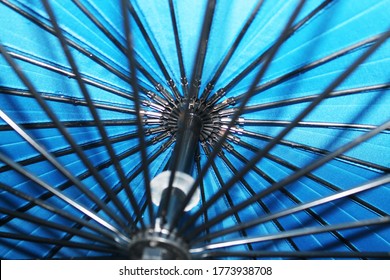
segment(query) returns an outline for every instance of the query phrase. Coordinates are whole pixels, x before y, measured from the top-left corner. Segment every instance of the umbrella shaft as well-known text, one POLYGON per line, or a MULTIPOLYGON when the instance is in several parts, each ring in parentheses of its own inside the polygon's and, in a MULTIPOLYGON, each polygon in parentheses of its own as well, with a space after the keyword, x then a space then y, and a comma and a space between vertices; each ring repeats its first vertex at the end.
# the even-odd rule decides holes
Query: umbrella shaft
POLYGON ((183 132, 176 137, 182 137, 182 143, 181 147, 176 148, 174 154, 172 155, 169 167, 169 170, 172 170, 176 157, 177 159, 177 167, 176 171, 180 171, 185 173, 191 175, 193 170, 195 156, 198 146, 199 139, 202 126, 202 122, 200 117, 195 114, 190 113, 187 119, 183 120, 179 120, 179 126, 178 133, 183 132))

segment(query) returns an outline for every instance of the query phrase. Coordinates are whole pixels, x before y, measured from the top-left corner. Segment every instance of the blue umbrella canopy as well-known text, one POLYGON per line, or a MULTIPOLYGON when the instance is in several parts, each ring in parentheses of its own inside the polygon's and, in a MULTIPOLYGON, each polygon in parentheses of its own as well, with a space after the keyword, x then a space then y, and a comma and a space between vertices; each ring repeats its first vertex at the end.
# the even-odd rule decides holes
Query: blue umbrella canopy
POLYGON ((0 255, 2 259, 137 258, 161 259, 202 258, 304 258, 390 258, 390 252, 390 147, 389 143, 390 117, 389 17, 390 1, 309 0, 191 1, 102 1, 80 0, 50 1, 0 0, 0 255))

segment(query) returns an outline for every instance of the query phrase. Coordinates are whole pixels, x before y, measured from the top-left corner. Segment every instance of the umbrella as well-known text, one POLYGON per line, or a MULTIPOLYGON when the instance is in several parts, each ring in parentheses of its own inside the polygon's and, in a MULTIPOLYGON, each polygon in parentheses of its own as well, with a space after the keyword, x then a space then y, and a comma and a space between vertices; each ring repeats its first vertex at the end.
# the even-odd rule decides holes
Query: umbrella
POLYGON ((271 1, 267 0, 233 1, 173 1, 102 1, 80 0, 50 1, 0 0, 0 257, 4 259, 184 259, 214 258, 233 259, 390 258, 389 132, 390 128, 389 1, 309 0, 271 1))

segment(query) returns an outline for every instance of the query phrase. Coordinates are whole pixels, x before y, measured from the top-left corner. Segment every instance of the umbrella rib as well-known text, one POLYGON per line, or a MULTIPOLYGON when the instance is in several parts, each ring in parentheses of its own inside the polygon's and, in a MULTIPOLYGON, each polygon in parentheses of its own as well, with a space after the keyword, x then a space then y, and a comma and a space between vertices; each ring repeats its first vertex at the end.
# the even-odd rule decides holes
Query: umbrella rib
MULTIPOLYGON (((360 111, 361 113, 366 111, 365 110, 369 107, 373 105, 371 104, 376 104, 381 96, 383 96, 383 94, 379 95, 379 92, 376 96, 375 100, 372 100, 368 102, 365 102, 368 104, 361 110, 360 111)), ((336 141, 336 139, 343 137, 346 131, 346 129, 342 130, 334 137, 334 139, 333 143, 337 142, 336 141)), ((356 114, 355 119, 354 117, 351 121, 352 124, 358 123, 358 119, 360 118, 360 114, 356 114)), ((333 145, 334 144, 329 144, 327 148, 326 146, 324 149, 325 151, 329 149, 329 147, 333 145)), ((299 127, 301 122, 296 123, 296 127, 299 127)), ((372 127, 375 128, 375 126, 372 127)), ((385 131, 386 130, 382 131, 385 132, 385 131)), ((289 123, 288 125, 290 125, 289 123)), ((314 149, 316 149, 315 147, 314 149)))
MULTIPOLYGON (((56 246, 48 253, 46 257, 49 258, 53 258, 58 252, 61 248, 62 247, 56 246)), ((155 154, 151 156, 149 164, 157 158, 164 150, 164 148, 160 147, 160 148, 155 154)), ((130 182, 142 171, 142 167, 141 165, 129 178, 130 182)), ((106 196, 106 197, 101 199, 106 203, 110 203, 110 197, 106 196)), ((145 204, 141 207, 141 212, 143 213, 147 207, 147 203, 143 203, 145 204)), ((120 187, 120 185, 116 188, 115 193, 119 193, 123 188, 120 187)), ((70 234, 63 238, 68 240, 74 237, 70 234)), ((133 225, 137 225, 139 221, 137 216, 136 218, 135 216, 135 220, 133 225)), ((82 225, 78 224, 75 224, 74 227, 79 227, 82 225)), ((99 168, 105 168, 104 166, 100 166, 99 168)), ((134 228, 130 228, 130 230, 134 230, 134 228)), ((125 157, 128 155, 121 155, 125 157)), ((85 219, 90 219, 87 217, 85 217, 85 219)), ((168 146, 169 145, 164 146, 167 148, 168 146)), ((92 209, 95 210, 97 209, 92 209)))
MULTIPOLYGON (((81 11, 100 29, 104 34, 122 53, 127 56, 127 51, 124 45, 121 44, 112 34, 82 3, 78 0, 72 0, 81 11)), ((152 83, 159 92, 163 94, 165 98, 169 101, 171 100, 169 94, 166 89, 162 87, 162 85, 157 82, 136 60, 135 62, 136 68, 152 83)), ((147 90, 139 85, 138 86, 142 91, 147 92, 147 90)), ((129 79, 127 81, 130 83, 129 79)))
MULTIPOLYGON (((55 124, 51 122, 28 122, 30 123, 25 123, 19 124, 25 129, 43 129, 56 128, 55 124)), ((136 120, 128 119, 130 120, 122 119, 112 119, 108 120, 103 120, 102 122, 104 126, 127 126, 136 124, 136 120)), ((69 128, 88 127, 93 127, 97 124, 92 120, 87 120, 83 121, 79 120, 81 121, 64 121, 63 124, 64 126, 69 128)), ((8 131, 13 129, 8 125, 0 125, 0 131, 8 131)))
POLYGON ((133 40, 130 25, 129 17, 128 12, 129 4, 128 0, 122 0, 121 4, 123 19, 124 30, 126 38, 127 47, 126 52, 130 71, 131 75, 130 80, 130 84, 133 88, 135 100, 137 130, 139 136, 140 148, 144 181, 146 194, 146 198, 148 206, 149 219, 154 227, 154 216, 151 195, 150 177, 149 170, 147 163, 147 147, 145 141, 145 134, 141 117, 140 97, 138 89, 138 84, 136 76, 136 69, 134 53, 133 46, 133 40))
POLYGON ((43 181, 33 174, 24 169, 23 167, 16 163, 11 159, 4 155, 5 154, 0 153, 0 161, 1 161, 10 166, 17 172, 24 176, 51 193, 55 196, 67 203, 82 213, 86 215, 99 224, 105 228, 116 234, 121 240, 127 242, 128 238, 123 235, 118 229, 98 216, 96 213, 89 210, 85 207, 69 197, 59 190, 51 186, 43 181))
MULTIPOLYGON (((314 61, 304 65, 281 76, 265 83, 261 85, 257 86, 255 90, 257 94, 280 84, 298 75, 302 74, 318 67, 341 57, 354 51, 360 50, 360 49, 368 47, 374 43, 379 39, 380 39, 381 35, 376 35, 368 39, 364 40, 335 52, 327 56, 314 61)), ((237 101, 241 99, 245 96, 245 93, 236 95, 234 98, 237 101)))
POLYGON ((92 13, 78 0, 72 0, 72 1, 95 25, 95 26, 99 28, 99 29, 123 54, 126 54, 126 49, 106 27, 95 17, 93 13, 92 13))
MULTIPOLYGON (((173 96, 177 97, 180 96, 174 81, 173 80, 170 76, 154 45, 152 41, 136 11, 131 3, 129 3, 128 7, 133 18, 140 30, 152 54, 160 68, 167 82, 172 90, 173 94, 173 96)), ((169 99, 167 99, 172 101, 172 97, 169 97, 169 99)))
MULTIPOLYGON (((118 154, 118 159, 122 159, 127 157, 136 152, 137 147, 135 147, 119 155, 118 154)), ((102 170, 108 167, 112 164, 112 160, 108 160, 105 162, 101 163, 97 166, 97 170, 102 170)), ((72 186, 70 182, 71 181, 68 181, 58 186, 57 190, 65 190, 70 187, 72 186)), ((91 171, 89 170, 82 174, 78 175, 79 180, 82 180, 91 176, 91 171)), ((17 209, 17 211, 23 211, 23 212, 27 211, 33 207, 35 206, 33 204, 29 204, 27 205, 17 209)), ((39 199, 44 200, 46 200, 50 198, 53 194, 49 192, 47 193, 42 195, 39 199)), ((121 191, 123 190, 123 186, 122 188, 113 189, 115 196, 121 191)), ((106 204, 111 200, 111 196, 108 196, 108 198, 104 199, 104 203, 106 203, 106 204)), ((11 219, 2 219, 0 222, 3 223, 7 222, 11 219)), ((94 208, 95 213, 98 209, 99 208, 94 208)), ((168 145, 163 146, 166 147, 170 145, 168 145)), ((160 139, 162 139, 161 136, 160 139)))
MULTIPOLYGON (((262 110, 276 108, 289 105, 307 102, 313 101, 319 95, 311 95, 307 96, 287 99, 278 101, 271 102, 248 106, 244 107, 244 112, 249 112, 258 110, 262 110)), ((381 84, 361 87, 360 87, 343 90, 334 91, 327 97, 330 98, 337 97, 368 92, 374 91, 385 90, 390 88, 390 83, 381 84)), ((230 115, 235 108, 232 109, 222 110, 220 115, 230 115)))
MULTIPOLYGON (((208 0, 206 10, 204 14, 202 30, 198 42, 196 55, 194 63, 188 96, 185 97, 184 112, 179 118, 186 121, 190 115, 190 102, 196 99, 199 90, 197 82, 198 76, 203 70, 198 67, 203 67, 203 62, 207 45, 206 41, 209 36, 216 3, 216 0, 208 0)), ((171 173, 169 177, 167 192, 167 198, 160 207, 161 207, 161 224, 165 222, 168 207, 170 203, 174 180, 178 166, 179 160, 178 160, 184 146, 183 139, 183 133, 185 129, 185 126, 179 127, 177 140, 174 148, 172 162, 171 173)), ((176 225, 180 216, 184 213, 185 207, 189 200, 188 194, 187 196, 186 201, 173 217, 173 222, 170 226, 169 231, 171 232, 176 225)), ((195 189, 190 191, 194 193, 195 189)), ((196 180, 199 181, 199 176, 196 180)))
MULTIPOLYGON (((74 79, 75 77, 74 73, 64 67, 53 62, 47 62, 42 59, 35 58, 30 54, 22 54, 19 50, 18 52, 12 51, 12 48, 7 52, 14 58, 28 63, 51 71, 59 74, 68 78, 74 79)), ((120 88, 116 88, 112 85, 108 85, 107 82, 99 81, 98 79, 90 77, 84 75, 81 79, 85 82, 85 83, 112 93, 119 96, 123 97, 127 99, 134 100, 134 98, 130 92, 126 92, 125 90, 120 88)))
MULTIPOLYGON (((212 163, 212 169, 213 169, 219 183, 222 187, 224 184, 224 182, 220 173, 214 161, 212 163)), ((233 199, 232 198, 228 192, 225 192, 224 194, 226 198, 227 203, 228 203, 230 208, 234 207, 233 199)), ((237 212, 233 214, 235 221, 235 223, 240 224, 243 222, 237 212)), ((205 152, 207 158, 209 156, 210 152, 209 148, 206 144, 202 145, 202 146, 205 152)), ((248 235, 245 229, 238 231, 242 237, 246 238, 249 236, 248 235)), ((253 246, 252 248, 251 244, 247 244, 250 251, 253 251, 253 246)))
POLYGON ((190 253, 201 253, 207 250, 217 249, 224 248, 251 243, 255 243, 267 241, 274 241, 280 239, 291 238, 295 237, 329 232, 345 230, 349 229, 365 227, 377 226, 390 224, 390 216, 381 217, 350 222, 341 223, 332 225, 324 226, 317 226, 288 230, 284 232, 262 236, 260 236, 244 239, 236 239, 228 241, 208 244, 202 247, 190 249, 190 253))
MULTIPOLYGON (((22 191, 12 188, 5 184, 0 182, 0 187, 1 189, 14 195, 27 201, 33 205, 35 205, 30 208, 37 206, 41 207, 51 212, 59 215, 65 218, 78 224, 78 225, 82 225, 113 240, 117 239, 115 236, 99 227, 75 216, 61 209, 49 204, 38 198, 33 197, 29 195, 22 191)), ((2 218, 0 221, 0 225, 4 225, 11 220, 10 218, 2 218)), ((15 211, 22 214, 26 211, 21 211, 18 209, 15 211)), ((12 215, 12 219, 15 217, 12 215)))
POLYGON ((185 69, 184 64, 182 50, 180 42, 178 27, 178 24, 176 18, 175 9, 174 5, 173 0, 169 0, 170 15, 172 23, 172 25, 174 33, 177 56, 178 59, 181 78, 181 82, 184 95, 185 96, 189 95, 188 94, 188 83, 185 69))
MULTIPOLYGON (((276 47, 274 46, 278 43, 277 41, 274 43, 256 59, 246 68, 230 82, 226 86, 219 89, 215 95, 211 99, 209 103, 213 105, 223 96, 231 89, 241 80, 247 75, 257 66, 266 59, 270 51, 276 47)), ((327 6, 333 2, 333 0, 325 0, 310 13, 304 18, 290 28, 284 39, 285 41, 289 38, 310 20, 319 13, 324 10, 327 6)))
MULTIPOLYGON (((253 93, 253 90, 265 73, 271 63, 273 58, 276 54, 280 47, 283 43, 288 35, 292 25, 302 8, 305 2, 306 1, 301 0, 294 10, 289 19, 283 30, 278 38, 276 42, 266 56, 266 60, 257 74, 252 83, 245 99, 240 105, 240 106, 233 116, 231 121, 229 124, 227 129, 220 138, 214 147, 213 151, 202 170, 201 174, 204 176, 213 161, 221 149, 224 142, 228 136, 228 132, 233 125, 236 121, 242 112, 241 112, 246 104, 250 99, 253 93)), ((197 178, 194 183, 189 192, 182 206, 183 210, 195 192, 198 184, 199 179, 197 178)), ((173 224, 177 224, 180 216, 177 214, 173 224)))
POLYGON ((0 109, 0 118, 4 120, 9 126, 37 151, 49 162, 55 167, 69 180, 84 194, 109 215, 113 219, 121 226, 124 226, 123 222, 118 219, 117 215, 103 203, 99 199, 95 194, 91 191, 77 178, 68 171, 54 156, 28 134, 22 127, 18 125, 6 114, 0 109))
MULTIPOLYGON (((64 95, 58 96, 49 93, 39 92, 40 98, 44 100, 57 102, 74 105, 75 106, 87 106, 86 102, 82 99, 64 95)), ((94 101, 95 107, 100 109, 118 112, 122 113, 135 114, 135 110, 131 108, 122 107, 118 106, 121 104, 111 105, 96 101, 94 101)), ((22 90, 23 89, 7 88, 0 86, 0 94, 5 94, 18 96, 29 97, 35 97, 36 95, 31 93, 30 91, 22 90)))
MULTIPOLYGON (((121 70, 116 69, 108 63, 106 62, 75 42, 69 39, 70 38, 65 38, 66 44, 83 54, 87 57, 103 67, 107 70, 123 80, 127 82, 128 78, 125 74, 121 72, 121 70)), ((4 4, 15 11, 35 24, 50 34, 55 35, 54 28, 48 25, 42 21, 28 13, 24 11, 19 7, 13 4, 6 0, 0 0, 0 2, 4 4)))
MULTIPOLYGON (((373 163, 356 158, 341 154, 334 158, 340 159, 348 163, 352 163, 381 171, 382 172, 389 172, 390 168, 373 163)), ((296 149, 300 149, 311 152, 311 153, 325 155, 329 153, 328 150, 318 148, 286 140, 280 140, 278 144, 288 146, 296 149)), ((273 137, 267 135, 251 132, 245 131, 242 133, 248 136, 267 141, 272 141, 273 137)), ((385 128, 379 133, 389 130, 389 128, 385 128)), ((259 153, 259 150, 254 151, 259 153)))
MULTIPOLYGON (((207 201, 206 196, 204 182, 204 178, 202 177, 200 177, 199 184, 200 191, 201 195, 201 202, 203 206, 206 202, 207 201)), ((195 159, 197 171, 197 173, 201 176, 200 171, 201 173, 201 166, 200 157, 199 148, 198 146, 197 153, 195 159)), ((206 211, 203 213, 204 217, 204 222, 207 223, 208 223, 209 219, 207 211, 206 211)), ((205 230, 206 234, 208 234, 210 233, 209 228, 206 228, 205 230)))
MULTIPOLYGON (((166 143, 162 144, 157 152, 147 159, 147 163, 148 165, 150 164, 163 152, 171 145, 173 144, 174 140, 172 134, 169 139, 166 143)), ((142 167, 141 167, 128 178, 128 182, 132 181, 135 177, 139 175, 139 174, 142 170, 142 167)), ((165 135, 169 135, 168 131, 165 135)))
MULTIPOLYGON (((266 216, 252 220, 243 224, 228 228, 197 239, 194 243, 198 243, 203 241, 208 240, 234 232, 243 228, 248 228, 270 221, 276 222, 278 218, 292 214, 304 210, 316 220, 323 225, 328 225, 328 223, 311 209, 310 208, 334 201, 338 199, 347 197, 359 203, 361 200, 355 197, 354 195, 390 182, 390 175, 384 176, 349 190, 344 191, 334 186, 333 190, 338 190, 337 194, 332 195, 307 203, 303 203, 291 193, 283 188, 279 190, 287 196, 299 206, 292 207, 287 210, 272 214, 268 212, 266 216)), ((332 232, 338 239, 344 243, 350 250, 357 251, 356 247, 337 232, 332 232)), ((209 227, 209 224, 205 224, 200 227, 192 231, 190 236, 187 237, 192 241, 196 235, 203 230, 204 227, 209 227)), ((375 211, 377 209, 371 209, 377 207, 368 207, 368 209, 372 210, 382 216, 388 215, 382 211, 375 211)), ((266 180, 272 185, 276 182, 267 176, 266 180)), ((252 189, 252 196, 257 195, 252 189)), ((243 156, 240 160, 247 161, 243 156)), ((365 202, 362 206, 367 206, 365 202)), ((294 168, 295 172, 298 168, 294 168)))
MULTIPOLYGON (((272 148, 282 140, 285 135, 286 135, 315 108, 340 84, 364 61, 390 37, 390 30, 382 35, 380 39, 374 44, 363 54, 357 59, 336 79, 312 102, 286 127, 261 150, 252 158, 248 165, 226 183, 224 187, 228 189, 231 187, 255 165, 267 154, 271 151, 272 148)), ((356 143, 356 138, 355 140, 341 147, 337 150, 320 159, 315 163, 325 163, 340 154, 352 147, 360 143, 361 142, 356 143)), ((357 138, 363 141, 372 137, 388 128, 388 123, 385 123, 375 129, 357 138)), ((313 167, 318 165, 313 164, 313 165, 299 171, 306 170, 309 172, 314 169, 313 167)), ((286 179, 294 178, 297 174, 301 174, 303 172, 298 172, 290 176, 286 179)), ((257 199, 250 199, 242 205, 250 205, 249 201, 256 201, 257 199)), ((214 200, 219 197, 215 196, 209 200, 214 200)), ((225 136, 230 128, 230 125, 224 134, 225 136)), ((236 121, 233 117, 232 121, 236 121)), ((244 101, 241 105, 245 104, 244 101)), ((239 113, 239 109, 236 113, 239 113)), ((274 185, 278 187, 278 184, 274 185)), ((279 181, 284 182, 285 180, 279 181)), ((271 188, 267 190, 273 189, 271 188)))
POLYGON ((25 213, 7 209, 0 207, 0 213, 7 215, 33 223, 37 225, 53 229, 62 232, 72 233, 74 235, 85 238, 92 241, 97 241, 97 242, 112 246, 118 245, 113 241, 106 239, 96 235, 73 228, 47 220, 25 213))
MULTIPOLYGON (((126 81, 126 76, 118 70, 113 67, 87 50, 70 39, 66 38, 66 44, 67 44, 83 54, 87 57, 94 61, 108 70, 115 75, 122 79, 126 81)), ((6 0, 0 0, 0 2, 4 4, 15 11, 23 16, 44 30, 51 34, 55 35, 54 29, 45 23, 36 18, 30 14, 24 11, 20 8, 6 0)))
MULTIPOLYGON (((321 184, 334 191, 342 191, 343 189, 335 185, 334 185, 327 181, 309 172, 305 176, 310 179, 321 184)), ((301 168, 296 166, 291 163, 284 160, 269 153, 269 154, 266 155, 266 159, 267 158, 290 169, 295 172, 296 172, 301 168)), ((350 198, 354 201, 369 209, 379 215, 384 216, 387 214, 383 211, 373 205, 370 204, 355 196, 351 196, 350 198)), ((257 152, 258 150, 257 148, 241 140, 239 144, 237 145, 240 145, 252 151, 257 152)))
MULTIPOLYGON (((318 122, 302 121, 297 124, 297 127, 316 127, 323 128, 321 127, 330 128, 355 129, 369 130, 375 128, 375 125, 361 124, 346 123, 332 122, 318 122)), ((249 119, 244 119, 243 122, 244 125, 268 126, 284 126, 289 125, 292 121, 275 120, 271 120, 249 119)))
POLYGON ((240 31, 240 32, 233 43, 224 59, 215 72, 214 75, 210 81, 205 88, 200 97, 201 99, 205 101, 208 97, 223 72, 226 68, 227 65, 232 57, 236 51, 246 33, 253 22, 259 11, 264 1, 265 0, 259 0, 255 7, 252 11, 250 16, 240 31))
POLYGON ((122 253, 119 249, 107 247, 103 247, 79 242, 68 241, 59 239, 48 238, 35 236, 28 234, 19 234, 7 232, 0 232, 0 238, 9 239, 20 240, 28 242, 31 242, 52 245, 59 245, 63 247, 76 248, 80 249, 96 251, 100 252, 117 253, 122 253))
MULTIPOLYGON (((149 159, 150 163, 154 160, 167 148, 172 144, 172 141, 168 142, 170 143, 160 146, 159 150, 149 159)), ((136 177, 138 173, 139 173, 143 170, 139 167, 138 170, 134 172, 135 173, 131 176, 129 178, 130 181, 136 177)), ((53 255, 61 249, 61 247, 54 247, 50 254, 48 255, 53 255)), ((105 203, 109 203, 110 199, 111 200, 109 196, 106 196, 108 197, 102 199, 105 203)), ((123 188, 124 187, 120 187, 115 190, 114 189, 115 193, 119 193, 123 188)), ((102 169, 106 167, 106 164, 102 164, 97 168, 102 169)), ((32 207, 33 203, 31 203, 30 207, 26 207, 26 211, 30 208, 32 207)), ((45 194, 46 198, 49 198, 50 196, 49 194, 45 194)), ((86 215, 87 216, 83 219, 90 219, 90 217, 86 215)), ((65 188, 65 186, 61 187, 58 188, 60 189, 65 188)), ((93 209, 93 212, 97 210, 95 205, 95 209, 93 209)), ((82 225, 78 222, 78 226, 82 225)), ((70 239, 74 236, 69 236, 70 239)))
MULTIPOLYGON (((88 150, 100 147, 104 145, 103 141, 100 138, 99 140, 91 141, 86 142, 79 145, 82 150, 88 150)), ((16 162, 19 164, 25 166, 37 163, 42 161, 46 159, 41 155, 38 155, 33 157, 32 157, 22 160, 16 162)), ((111 143, 117 143, 126 141, 137 137, 137 133, 133 133, 131 134, 127 134, 116 136, 112 138, 111 139, 111 143)), ((71 148, 60 148, 62 149, 55 150, 51 152, 57 158, 62 156, 69 155, 73 153, 73 149, 71 148)), ((3 172, 10 170, 11 169, 7 166, 4 166, 0 167, 0 173, 3 172)))
MULTIPOLYGON (((186 237, 190 240, 193 240, 197 235, 205 229, 208 229, 208 222, 205 222, 204 224, 196 228, 191 230, 191 233, 186 237)), ((219 155, 235 175, 238 171, 222 151, 219 155)), ((271 184, 275 182, 274 180, 262 171, 255 166, 251 169, 260 176, 265 178, 271 184)), ((253 189, 247 182, 243 176, 240 181, 244 186, 251 196, 257 195, 253 189)), ((220 230, 222 231, 212 233, 198 239, 196 242, 207 240, 215 235, 221 236, 224 235, 224 230, 220 230)), ((247 162, 247 159, 239 153, 233 149, 227 149, 231 153, 241 161, 245 163, 247 162)), ((259 200, 257 202, 262 209, 268 214, 271 213, 269 209, 263 201, 259 200)), ((195 222, 194 217, 190 217, 185 225, 184 224, 181 230, 185 230, 189 225, 195 222)), ((278 220, 274 219, 273 222, 278 228, 280 231, 284 230, 283 226, 279 222, 278 220)), ((199 211, 206 213, 210 205, 206 202, 199 211)), ((289 239, 289 243, 294 249, 298 250, 298 248, 294 241, 289 239)))
MULTIPOLYGON (((41 107, 50 118, 55 124, 61 133, 66 139, 78 156, 93 174, 96 179, 106 192, 110 194, 111 190, 107 183, 103 180, 101 176, 96 170, 94 166, 87 157, 83 151, 78 145, 73 138, 66 129, 53 111, 37 91, 33 85, 24 73, 19 67, 13 59, 6 51, 2 44, 0 42, 0 53, 2 53, 7 62, 12 68, 34 97, 41 107)), ((122 214, 127 215, 130 217, 126 211, 122 214)), ((114 201, 117 198, 113 197, 114 201)))
MULTIPOLYGON (((275 183, 275 181, 265 173, 257 167, 253 165, 252 170, 255 172, 261 177, 267 180, 271 184, 275 183)), ((199 234, 205 228, 209 228, 208 224, 202 224, 204 225, 197 227, 199 228, 192 229, 188 239, 191 240, 199 234)), ((227 151, 246 164, 249 162, 246 158, 231 147, 227 147, 227 151)), ((224 154, 222 150, 219 155, 225 162, 235 175, 238 171, 231 163, 224 154)), ((194 223, 198 215, 194 215, 189 218, 186 223, 182 225, 181 231, 186 230, 190 225, 194 223)), ((252 196, 256 195, 255 191, 252 188, 246 181, 242 176, 239 181, 245 186, 247 190, 252 196)), ((205 212, 215 201, 208 201, 198 210, 201 212, 205 212)), ((256 201, 266 212, 270 212, 267 207, 260 199, 256 201)), ((214 196, 220 196, 227 191, 222 187, 214 196)), ((273 222, 279 226, 276 220, 273 222)))
MULTIPOLYGON (((67 44, 64 36, 58 24, 56 17, 53 12, 48 0, 42 0, 42 1, 49 16, 55 32, 54 33, 60 41, 61 46, 74 73, 80 89, 88 105, 91 114, 97 125, 97 127, 107 150, 110 156, 113 160, 113 163, 117 173, 122 183, 126 183, 126 178, 124 172, 120 163, 116 158, 115 152, 110 142, 109 138, 105 129, 102 123, 99 115, 94 105, 90 95, 84 83, 81 79, 81 76, 79 70, 67 44)), ((139 217, 141 214, 132 189, 127 185, 125 186, 126 193, 135 211, 139 217)), ((124 208, 123 204, 117 204, 121 211, 132 224, 133 221, 131 217, 128 212, 124 208)), ((141 226, 145 227, 143 220, 141 220, 141 226)), ((113 199, 117 199, 113 197, 113 199)))
MULTIPOLYGON (((232 171, 234 174, 238 172, 237 170, 224 153, 221 152, 220 156, 232 171)), ((256 194, 256 193, 253 189, 245 179, 246 178, 240 178, 240 182, 244 185, 246 189, 252 196, 256 194)), ((268 214, 271 213, 269 209, 263 201, 259 200, 257 202, 262 209, 268 214)), ((245 161, 245 157, 238 153, 238 152, 234 150, 230 151, 234 156, 241 160, 245 161)), ((275 219, 271 221, 277 226, 280 231, 284 231, 284 228, 278 220, 275 219)), ((271 178, 256 167, 253 168, 256 173, 260 173, 265 175, 269 181, 273 181, 274 182, 271 178)), ((289 244, 296 250, 298 251, 299 249, 298 247, 292 239, 288 239, 289 244)), ((195 230, 190 233, 195 233, 196 228, 195 230)))
POLYGON ((189 96, 193 99, 198 98, 199 88, 200 88, 202 76, 204 68, 204 64, 206 56, 208 43, 212 25, 216 4, 216 0, 208 0, 207 5, 206 12, 203 20, 203 24, 200 38, 199 38, 197 51, 195 63, 191 79, 189 96))
MULTIPOLYGON (((369 251, 365 252, 335 251, 302 251, 298 252, 282 251, 255 251, 251 252, 247 251, 224 251, 216 250, 210 252, 204 253, 199 255, 199 258, 206 259, 210 258, 227 257, 253 257, 257 258, 278 257, 298 259, 305 258, 311 259, 320 258, 330 258, 343 259, 358 258, 381 259, 390 259, 390 252, 381 252, 369 251)), ((195 257, 198 258, 198 256, 195 257)))
MULTIPOLYGON (((304 167, 300 169, 296 172, 277 182, 266 189, 258 193, 254 196, 243 202, 238 204, 235 208, 230 209, 216 218, 212 221, 210 221, 210 224, 214 224, 221 221, 232 213, 240 210, 250 205, 260 199, 273 192, 278 190, 302 177, 331 160, 337 156, 349 150, 363 142, 373 137, 382 131, 390 126, 390 121, 388 121, 374 129, 358 137, 352 141, 346 144, 334 151, 304 167)), ((227 190, 233 186, 231 182, 235 182, 235 181, 243 176, 240 171, 233 179, 231 179, 228 183, 224 185, 223 189, 227 190)), ((220 196, 214 196, 207 201, 211 204, 215 202, 220 196)), ((248 164, 246 169, 251 168, 255 164, 248 164)), ((198 212, 193 214, 197 218, 201 213, 198 212)))

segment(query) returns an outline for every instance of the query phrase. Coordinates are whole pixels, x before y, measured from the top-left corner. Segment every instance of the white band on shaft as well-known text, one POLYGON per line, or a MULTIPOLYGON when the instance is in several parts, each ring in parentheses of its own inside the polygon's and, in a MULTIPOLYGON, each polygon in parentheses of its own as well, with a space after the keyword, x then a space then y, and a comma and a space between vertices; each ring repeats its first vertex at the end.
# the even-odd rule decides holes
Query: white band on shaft
MULTIPOLYGON (((155 205, 159 206, 162 198, 163 191, 169 187, 169 180, 172 172, 168 170, 161 173, 152 179, 150 184, 152 192, 152 200, 155 205)), ((173 181, 173 187, 181 190, 187 195, 189 192, 195 181, 194 178, 184 172, 176 171, 175 173, 175 177, 173 181)), ((185 209, 185 211, 188 211, 195 207, 199 203, 200 197, 200 192, 198 188, 197 188, 194 194, 185 209)))

